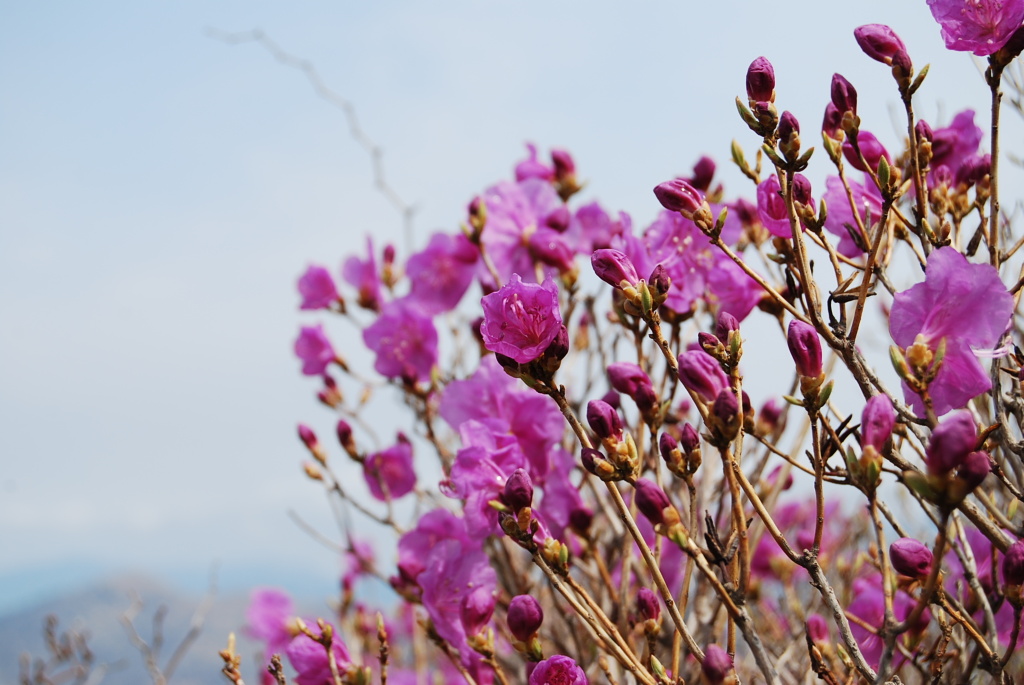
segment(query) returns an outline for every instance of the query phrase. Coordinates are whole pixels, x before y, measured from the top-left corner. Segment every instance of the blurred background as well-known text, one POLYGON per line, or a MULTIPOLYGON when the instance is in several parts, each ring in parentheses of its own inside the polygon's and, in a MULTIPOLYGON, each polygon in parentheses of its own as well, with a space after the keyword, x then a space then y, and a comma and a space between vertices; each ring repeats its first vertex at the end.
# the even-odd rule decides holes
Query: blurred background
MULTIPOLYGON (((295 281, 310 262, 338 269, 345 256, 364 249, 364 233, 395 243, 401 256, 423 246, 431 231, 456 229, 471 196, 510 174, 527 141, 570 149, 587 186, 581 197, 630 214, 640 229, 656 215, 653 185, 689 170, 702 153, 715 157, 729 197, 754 194, 729 161, 730 141, 737 138, 752 157, 757 141, 735 114, 748 63, 763 54, 776 66, 779 110, 790 109, 803 124, 805 145, 815 145, 833 71, 843 73, 859 90, 862 123, 892 149, 902 140, 903 118, 888 69, 861 54, 851 30, 863 23, 888 23, 902 36, 917 67, 931 62, 931 75, 915 100, 918 114, 939 126, 972 102, 987 128, 987 88, 970 55, 947 53, 925 3, 869 0, 842 6, 810 0, 770 4, 728 0, 696 6, 677 2, 445 2, 201 1, 131 3, 122 1, 6 3, 0 11, 0 505, 0 617, 15 616, 115 577, 137 585, 154 581, 199 596, 215 566, 221 593, 238 595, 257 585, 278 585, 309 598, 335 594, 341 559, 294 525, 288 510, 328 532, 333 524, 327 503, 298 467, 306 455, 294 433, 299 420, 330 436, 331 415, 315 401, 317 382, 301 376, 291 346, 299 327, 323 318, 299 310, 295 281), (364 134, 382 149, 385 178, 404 203, 414 207, 412 245, 406 245, 402 214, 375 187, 371 158, 352 134, 343 112, 317 95, 304 73, 279 63, 260 42, 225 43, 210 30, 232 33, 260 29, 283 50, 313 64, 323 83, 352 104, 364 134)), ((807 173, 819 185, 828 169, 822 154, 807 173)), ((1008 145, 1020 139, 1020 120, 1006 115, 1008 145)), ((334 340, 343 352, 359 340, 334 340)), ((1003 183, 1010 209, 1014 185, 1003 183)))

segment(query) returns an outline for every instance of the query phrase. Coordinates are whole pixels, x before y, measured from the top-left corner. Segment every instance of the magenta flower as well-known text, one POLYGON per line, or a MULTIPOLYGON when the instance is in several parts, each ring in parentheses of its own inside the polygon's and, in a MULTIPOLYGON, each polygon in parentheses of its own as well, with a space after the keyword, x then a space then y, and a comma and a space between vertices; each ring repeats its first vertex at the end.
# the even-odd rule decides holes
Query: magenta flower
POLYGON ((491 351, 509 357, 521 364, 538 359, 558 334, 562 323, 558 302, 558 293, 554 282, 548 279, 543 285, 524 283, 518 274, 513 274, 509 282, 498 291, 482 298, 481 303, 484 315, 484 320, 481 329, 485 347, 491 351))
POLYGON ((526 144, 529 154, 528 158, 518 163, 515 168, 516 181, 523 181, 529 179, 540 179, 545 181, 549 181, 553 179, 556 171, 551 167, 538 160, 536 144, 528 143, 526 144))
POLYGON ((970 108, 956 114, 948 126, 936 129, 931 132, 932 153, 930 164, 929 182, 933 185, 938 185, 938 171, 945 166, 949 174, 955 175, 962 165, 977 154, 983 135, 982 129, 974 123, 975 111, 970 108))
POLYGON ((437 364, 438 350, 438 335, 431 318, 418 309, 415 303, 404 299, 390 302, 385 305, 376 321, 363 331, 364 344, 378 355, 373 367, 386 378, 429 382, 433 368, 437 364))
POLYGON ((538 663, 529 677, 528 685, 588 685, 588 680, 584 672, 571 657, 560 655, 555 655, 538 663))
POLYGON ((304 310, 311 310, 327 308, 339 298, 335 283, 328 270, 322 266, 310 265, 298 282, 298 290, 303 299, 300 308, 304 310))
POLYGON ((381 291, 381 280, 377 270, 377 265, 372 240, 368 236, 367 241, 368 256, 366 260, 362 260, 354 256, 348 258, 343 266, 343 278, 358 290, 358 302, 361 307, 375 311, 379 311, 382 302, 381 291))
POLYGON ((470 285, 475 275, 479 253, 476 247, 462 234, 450 235, 442 233, 434 233, 425 249, 409 258, 406 265, 406 273, 410 281, 409 299, 417 303, 426 313, 435 314, 452 310, 456 307, 470 285))
MULTIPOLYGON (((857 257, 865 252, 851 236, 851 230, 855 233, 860 232, 848 196, 840 178, 836 176, 827 176, 826 181, 826 190, 824 198, 828 210, 825 223, 825 228, 839 237, 838 252, 849 257, 857 257)), ((857 211, 865 227, 871 227, 881 214, 882 200, 873 182, 869 180, 864 184, 848 180, 857 211)))
POLYGON ((398 578, 393 580, 393 584, 405 584, 416 583, 419 576, 426 568, 426 563, 429 552, 444 540, 455 540, 469 549, 473 544, 467 535, 464 521, 446 509, 438 508, 421 516, 415 529, 404 534, 400 539, 398 545, 398 578))
MULTIPOLYGON (((881 628, 884 622, 885 599, 881 586, 881 575, 876 575, 855 580, 853 586, 853 600, 847 607, 847 614, 857 617, 860 621, 850 623, 852 632, 867 662, 877 668, 884 647, 883 640, 876 634, 863 627, 862 622, 876 629, 881 628)), ((901 621, 906 619, 912 610, 914 602, 909 596, 903 593, 897 593, 894 597, 894 612, 897 620, 901 621)), ((913 634, 918 633, 926 627, 932 618, 930 612, 926 609, 918 620, 918 624, 911 627, 909 632, 900 637, 900 641, 906 643, 910 640, 913 634)), ((897 652, 895 664, 901 663, 905 659, 897 652)))
POLYGON ((625 286, 636 286, 640 279, 633 264, 622 251, 611 249, 599 249, 592 254, 591 259, 592 267, 599 278, 614 287, 621 288, 625 286))
MULTIPOLYGON (((898 346, 907 348, 919 338, 934 351, 942 339, 946 338, 946 355, 937 376, 929 388, 935 412, 940 415, 965 406, 970 399, 991 389, 991 380, 973 351, 994 348, 1006 329, 1013 311, 1013 299, 993 267, 986 264, 973 264, 951 247, 943 247, 931 253, 928 259, 925 281, 895 295, 890 315, 890 334, 898 346)), ((904 385, 905 398, 919 416, 924 416, 924 405, 919 396, 904 385)))
POLYGON ((266 654, 281 653, 292 638, 288 624, 295 614, 292 600, 284 591, 268 588, 253 590, 250 599, 250 603, 246 611, 247 624, 246 629, 247 634, 265 643, 266 654))
POLYGON ((363 461, 364 476, 372 496, 381 501, 397 499, 409 493, 415 487, 416 477, 412 460, 412 446, 407 440, 399 439, 393 446, 385 450, 371 454, 363 461))
POLYGON ((571 218, 569 227, 565 233, 565 238, 576 247, 578 253, 586 255, 591 253, 595 250, 609 247, 614 236, 630 232, 631 228, 631 220, 628 214, 619 212, 617 219, 613 219, 597 202, 592 202, 577 209, 571 218))
MULTIPOLYGON (((299 634, 289 644, 285 652, 290 663, 297 673, 294 681, 300 685, 322 685, 333 682, 328 656, 323 646, 304 634, 299 634)), ((331 648, 338 669, 342 674, 352 666, 351 658, 347 649, 341 639, 338 631, 334 630, 331 648)), ((310 625, 310 630, 316 634, 320 634, 317 625, 310 625)))
MULTIPOLYGON (((763 226, 773 235, 784 238, 793 238, 785 199, 782 194, 781 188, 778 178, 772 173, 757 186, 757 205, 758 215, 763 226)), ((806 185, 806 204, 814 204, 809 195, 810 184, 801 174, 794 174, 794 192, 796 201, 804 198, 796 197, 796 192, 800 186, 806 185)))
POLYGON ((926 461, 929 473, 944 475, 962 465, 967 457, 975 448, 978 442, 977 427, 970 412, 963 410, 953 413, 934 429, 926 449, 926 461))
POLYGON ((849 138, 843 144, 843 152, 844 156, 851 166, 861 171, 876 171, 883 156, 891 166, 892 157, 873 133, 862 129, 857 133, 857 144, 860 154, 864 158, 862 162, 849 138))
POLYGON ((927 0, 934 18, 941 25, 941 34, 947 48, 958 51, 968 51, 979 56, 991 55, 1002 48, 1024 21, 1024 0, 927 0))
MULTIPOLYGON (((546 235, 549 242, 560 240, 569 241, 565 236, 546 227, 546 218, 564 206, 550 182, 536 178, 528 178, 518 183, 502 182, 487 189, 482 196, 487 210, 486 226, 481 236, 481 240, 501 279, 505 281, 515 272, 529 281, 534 281, 536 258, 531 248, 531 239, 534 233, 543 229, 556 235, 546 235)), ((482 282, 491 283, 493 279, 488 270, 480 266, 478 274, 482 282)), ((555 268, 545 267, 544 274, 555 274, 555 268)))
POLYGON ((294 344, 294 352, 303 363, 302 373, 306 375, 322 375, 329 364, 335 360, 336 354, 329 340, 324 332, 321 323, 315 326, 302 327, 299 336, 294 344))
POLYGON ((729 387, 729 381, 717 360, 703 350, 692 349, 681 353, 678 357, 678 365, 680 382, 689 390, 693 391, 708 402, 712 402, 724 388, 729 387))

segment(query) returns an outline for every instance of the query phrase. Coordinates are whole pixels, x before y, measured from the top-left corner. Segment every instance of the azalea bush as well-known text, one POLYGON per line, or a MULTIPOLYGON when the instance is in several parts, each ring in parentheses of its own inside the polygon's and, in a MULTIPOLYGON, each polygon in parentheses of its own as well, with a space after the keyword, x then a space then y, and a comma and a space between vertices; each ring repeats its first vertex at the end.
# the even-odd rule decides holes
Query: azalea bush
MULTIPOLYGON (((702 157, 689 176, 660 183, 651 199, 663 208, 650 226, 634 226, 628 214, 578 200, 583 175, 568 151, 530 152, 513 173, 473 198, 458 230, 436 234, 408 258, 373 244, 345 261, 340 284, 329 268, 311 265, 298 282, 303 308, 323 315, 300 332, 294 348, 323 405, 336 413, 336 441, 299 425, 307 478, 321 485, 347 521, 342 599, 330 615, 298 618, 284 590, 254 592, 247 630, 263 644, 264 681, 283 683, 566 683, 801 682, 1010 682, 1024 672, 1020 638, 1024 575, 1024 404, 1019 319, 1023 238, 1000 207, 998 130, 1003 73, 1024 47, 1024 2, 928 0, 948 48, 982 56, 992 101, 941 123, 916 117, 913 98, 925 78, 895 31, 879 23, 858 27, 852 35, 905 106, 904 140, 888 149, 858 116, 858 91, 836 73, 819 134, 787 112, 769 59, 753 59, 737 107, 746 142, 733 143, 732 160, 751 184, 734 195, 716 181, 716 161, 702 157), (371 607, 362 589, 375 578, 389 586, 393 600, 371 607), (744 381, 765 376, 779 392, 751 398, 744 381), (756 348, 774 362, 749 367, 744 354, 756 348)), ((229 645, 223 672, 239 684, 241 656, 229 645)))

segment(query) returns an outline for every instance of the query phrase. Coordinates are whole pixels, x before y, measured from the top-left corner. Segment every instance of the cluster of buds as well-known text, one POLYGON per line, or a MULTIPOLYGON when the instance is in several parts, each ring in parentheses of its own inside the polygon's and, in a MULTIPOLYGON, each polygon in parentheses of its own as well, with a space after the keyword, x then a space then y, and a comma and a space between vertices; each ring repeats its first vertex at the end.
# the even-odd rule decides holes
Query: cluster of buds
POLYGON ((773 66, 764 56, 757 58, 749 65, 746 76, 746 89, 748 100, 746 106, 738 96, 735 102, 742 119, 753 132, 767 140, 773 136, 779 123, 779 117, 775 104, 775 76, 773 66))
POLYGON ((629 362, 618 362, 609 365, 607 369, 609 381, 614 390, 630 397, 636 405, 644 419, 649 425, 656 426, 660 421, 660 405, 651 380, 647 373, 637 364, 629 362))
POLYGON ((903 473, 906 482, 925 498, 942 507, 955 507, 986 478, 991 469, 990 457, 987 452, 978 450, 979 438, 974 420, 969 411, 961 410, 953 413, 934 429, 926 449, 926 474, 914 471, 903 473))
POLYGON ((729 313, 722 311, 717 318, 714 334, 702 332, 698 333, 698 341, 703 349, 721 365, 725 372, 730 373, 738 367, 742 352, 742 338, 739 331, 739 321, 729 313))
POLYGON ((666 301, 671 282, 663 265, 658 263, 646 281, 638 276, 635 267, 629 257, 619 250, 605 248, 594 251, 591 258, 592 267, 599 278, 616 288, 623 298, 623 308, 628 315, 650 320, 656 310, 666 301))
POLYGON ((582 463, 587 470, 605 481, 632 480, 640 471, 641 459, 634 440, 624 428, 617 410, 604 400, 594 400, 587 404, 587 422, 607 452, 607 459, 598 449, 584 448, 582 452, 582 463))
POLYGON ((671 434, 667 432, 662 433, 659 440, 659 449, 662 457, 671 472, 678 477, 689 480, 701 465, 702 461, 700 446, 700 438, 695 428, 689 423, 684 423, 679 432, 678 440, 671 434))

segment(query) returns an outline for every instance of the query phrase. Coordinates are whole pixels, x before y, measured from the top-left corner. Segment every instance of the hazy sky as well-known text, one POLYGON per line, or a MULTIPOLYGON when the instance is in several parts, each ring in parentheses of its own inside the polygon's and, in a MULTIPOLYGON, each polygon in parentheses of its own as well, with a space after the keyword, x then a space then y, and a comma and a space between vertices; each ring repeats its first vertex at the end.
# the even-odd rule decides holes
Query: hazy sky
MULTIPOLYGON (((834 70, 858 86, 863 124, 894 148, 897 92, 886 68, 862 56, 851 35, 855 25, 888 22, 902 35, 916 64, 932 63, 931 77, 918 96, 918 113, 940 124, 970 102, 982 109, 987 91, 968 55, 946 53, 924 0, 754 3, 614 2, 273 2, 188 0, 171 3, 90 2, 6 3, 0 13, 0 490, 0 609, 107 571, 134 567, 200 586, 215 559, 227 586, 284 582, 306 573, 330 593, 338 562, 287 519, 288 508, 329 530, 329 511, 318 490, 300 476, 295 422, 305 419, 327 434, 331 416, 314 402, 315 383, 301 377, 290 347, 300 325, 318 318, 297 312, 296 278, 310 261, 336 268, 367 232, 400 242, 401 217, 373 188, 368 155, 352 140, 341 112, 317 98, 300 72, 279 65, 257 44, 230 47, 203 34, 207 26, 235 32, 260 27, 284 48, 315 63, 326 83, 354 104, 366 133, 384 148, 387 177, 404 200, 416 204, 416 248, 437 228, 455 229, 472 194, 509 175, 527 140, 571 149, 592 197, 611 210, 627 210, 642 228, 658 211, 650 188, 690 167, 701 153, 716 156, 732 194, 753 195, 727 163, 733 137, 753 151, 756 141, 739 120, 734 106, 749 61, 763 53, 776 65, 780 109, 791 109, 804 125, 806 144, 814 145, 834 70)), ((827 171, 822 155, 808 175, 818 183, 827 171)))

